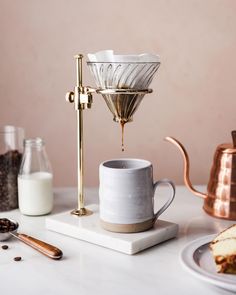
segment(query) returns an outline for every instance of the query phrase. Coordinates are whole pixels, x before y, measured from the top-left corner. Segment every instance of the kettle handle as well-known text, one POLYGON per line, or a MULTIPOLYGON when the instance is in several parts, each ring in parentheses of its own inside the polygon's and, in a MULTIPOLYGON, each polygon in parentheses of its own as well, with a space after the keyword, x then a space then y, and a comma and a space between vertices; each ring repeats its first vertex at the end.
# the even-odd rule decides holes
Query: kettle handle
POLYGON ((165 140, 169 142, 174 144, 180 150, 184 160, 184 180, 185 184, 189 189, 191 192, 198 196, 202 198, 206 198, 207 196, 207 195, 196 190, 192 185, 191 180, 190 182, 189 171, 190 163, 188 154, 184 147, 179 141, 172 137, 165 137, 165 140))

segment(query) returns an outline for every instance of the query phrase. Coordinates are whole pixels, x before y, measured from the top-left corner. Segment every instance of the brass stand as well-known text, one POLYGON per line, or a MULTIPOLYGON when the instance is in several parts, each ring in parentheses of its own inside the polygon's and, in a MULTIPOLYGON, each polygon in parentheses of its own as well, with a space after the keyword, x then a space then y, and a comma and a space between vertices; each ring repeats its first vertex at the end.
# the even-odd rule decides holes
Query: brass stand
POLYGON ((89 210, 84 207, 84 187, 83 183, 84 169, 84 164, 83 141, 83 110, 91 107, 92 101, 92 97, 91 92, 94 92, 94 90, 87 87, 82 87, 82 59, 84 55, 80 54, 75 56, 76 62, 76 67, 77 77, 76 86, 73 92, 68 92, 66 95, 66 100, 71 103, 74 103, 75 109, 77 113, 77 141, 78 155, 77 159, 78 183, 78 208, 73 210, 71 213, 78 216, 82 216, 91 215, 92 211, 89 210))
POLYGON ((123 94, 128 94, 132 95, 137 94, 145 94, 153 92, 151 89, 143 89, 139 90, 135 89, 96 89, 86 86, 82 86, 82 63, 83 55, 79 54, 75 56, 76 62, 76 72, 77 76, 76 85, 73 92, 68 92, 66 95, 66 100, 71 103, 74 103, 74 106, 77 113, 77 145, 78 151, 77 166, 78 176, 77 174, 78 182, 78 208, 73 210, 71 213, 77 216, 87 216, 92 214, 93 212, 89 210, 84 207, 84 186, 83 182, 84 174, 84 164, 83 141, 83 110, 91 108, 92 102, 92 93, 96 92, 100 94, 108 94, 112 95, 123 94))

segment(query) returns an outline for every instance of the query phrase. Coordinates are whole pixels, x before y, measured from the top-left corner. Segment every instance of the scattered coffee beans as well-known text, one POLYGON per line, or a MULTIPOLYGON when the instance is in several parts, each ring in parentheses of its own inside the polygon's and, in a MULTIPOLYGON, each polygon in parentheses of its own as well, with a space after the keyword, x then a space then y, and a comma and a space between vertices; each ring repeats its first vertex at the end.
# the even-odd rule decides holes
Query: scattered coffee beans
POLYGON ((15 223, 6 218, 0 218, 0 233, 5 233, 10 231, 14 231, 17 227, 15 223))
POLYGON ((9 249, 8 248, 8 245, 2 245, 2 249, 5 250, 9 249))
POLYGON ((19 261, 23 258, 19 257, 16 257, 15 256, 14 261, 19 261))

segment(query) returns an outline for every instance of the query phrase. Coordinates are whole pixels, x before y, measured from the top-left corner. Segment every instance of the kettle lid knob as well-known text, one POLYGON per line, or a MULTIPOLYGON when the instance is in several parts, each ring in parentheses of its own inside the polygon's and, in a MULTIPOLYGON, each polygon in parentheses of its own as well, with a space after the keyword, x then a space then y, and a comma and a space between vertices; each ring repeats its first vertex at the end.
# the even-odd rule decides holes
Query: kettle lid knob
POLYGON ((229 154, 234 154, 235 156, 236 152, 236 130, 232 130, 234 131, 231 131, 232 141, 232 143, 227 143, 221 144, 217 147, 217 151, 220 153, 229 154))
POLYGON ((233 143, 233 148, 236 148, 236 130, 234 130, 231 132, 233 143))

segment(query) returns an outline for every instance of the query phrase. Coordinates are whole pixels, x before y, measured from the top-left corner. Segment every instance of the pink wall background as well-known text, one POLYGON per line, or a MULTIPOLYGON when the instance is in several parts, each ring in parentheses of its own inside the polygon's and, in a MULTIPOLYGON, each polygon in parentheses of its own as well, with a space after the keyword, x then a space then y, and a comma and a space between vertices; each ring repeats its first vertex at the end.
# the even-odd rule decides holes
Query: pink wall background
MULTIPOLYGON (((126 151, 122 154, 120 146, 120 126, 114 122, 101 96, 95 95, 92 109, 85 112, 85 146, 86 186, 94 186, 98 184, 98 166, 100 162, 110 158, 125 157, 145 158, 153 162, 155 178, 167 177, 172 179, 177 183, 183 183, 182 170, 182 158, 177 150, 163 139, 166 135, 174 136, 184 143, 190 155, 192 169, 191 174, 193 183, 207 183, 214 150, 219 143, 231 141, 229 132, 236 128, 236 57, 236 0, 148 0, 144 1, 130 0, 111 1, 107 0, 92 1, 70 0, 24 0, 18 1, 0 0, 0 102, 0 125, 11 124, 24 127, 28 137, 41 136, 46 142, 47 151, 53 166, 56 186, 76 185, 76 123, 73 105, 65 102, 64 94, 75 86, 75 63, 73 57, 76 53, 88 53, 106 49, 114 49, 116 53, 127 54, 148 52, 160 54, 161 60, 161 67, 151 86, 155 93, 146 96, 134 118, 134 122, 126 126, 125 141, 126 151)), ((84 84, 95 85, 87 68, 85 68, 84 84)))

